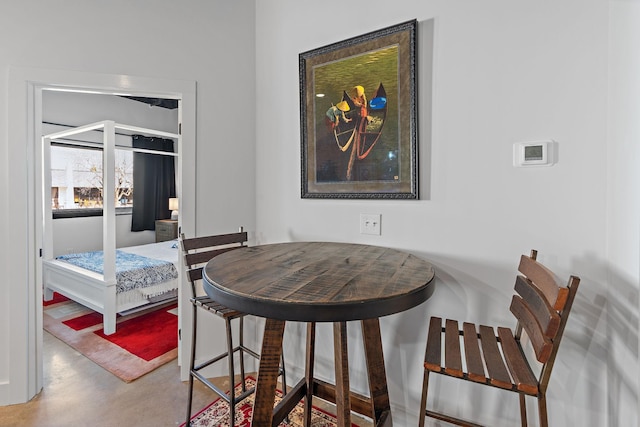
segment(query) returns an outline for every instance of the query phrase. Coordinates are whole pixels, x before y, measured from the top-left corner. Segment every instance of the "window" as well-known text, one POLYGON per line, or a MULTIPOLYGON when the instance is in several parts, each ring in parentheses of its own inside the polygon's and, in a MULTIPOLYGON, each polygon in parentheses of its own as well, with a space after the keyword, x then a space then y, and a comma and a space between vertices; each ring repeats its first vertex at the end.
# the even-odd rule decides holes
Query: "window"
MULTIPOLYGON (((103 199, 102 149, 56 142, 51 145, 51 201, 54 218, 59 218, 102 215, 103 199)), ((133 153, 128 150, 115 149, 115 186, 116 214, 130 213, 133 202, 133 153)))

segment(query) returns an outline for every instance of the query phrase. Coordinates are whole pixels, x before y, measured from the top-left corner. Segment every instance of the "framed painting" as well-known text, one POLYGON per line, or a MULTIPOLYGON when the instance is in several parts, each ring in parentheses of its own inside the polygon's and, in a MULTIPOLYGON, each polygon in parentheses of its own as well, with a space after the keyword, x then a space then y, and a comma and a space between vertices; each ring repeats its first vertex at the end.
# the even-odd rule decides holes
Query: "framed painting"
POLYGON ((416 19, 299 54, 301 128, 301 198, 370 199, 418 199, 416 69, 416 19))

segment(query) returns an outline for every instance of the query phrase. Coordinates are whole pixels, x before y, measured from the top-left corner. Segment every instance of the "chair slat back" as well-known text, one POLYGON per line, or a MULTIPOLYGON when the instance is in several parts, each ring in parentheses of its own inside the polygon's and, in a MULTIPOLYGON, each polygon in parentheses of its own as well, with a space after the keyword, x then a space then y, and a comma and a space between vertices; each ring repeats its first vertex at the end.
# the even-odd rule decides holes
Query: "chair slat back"
POLYGON ((572 275, 567 286, 559 285, 554 274, 536 260, 536 251, 532 251, 531 256, 522 256, 518 270, 524 275, 516 277, 515 289, 518 294, 513 296, 510 309, 518 321, 516 331, 519 340, 521 328, 525 330, 530 340, 538 361, 544 364, 541 374, 542 379, 548 379, 580 280, 580 279, 572 275))
POLYGON ((516 280, 515 289, 527 303, 535 317, 540 324, 545 336, 551 339, 555 336, 558 330, 560 322, 560 315, 549 303, 542 292, 529 280, 522 276, 517 276, 516 280))
POLYGON ((195 282, 202 279, 202 275, 203 267, 200 267, 188 270, 187 271, 188 280, 192 283, 196 283, 195 282))
POLYGON ((226 252, 244 247, 248 239, 247 233, 240 228, 240 232, 226 234, 205 236, 186 239, 182 233, 180 239, 183 252, 183 256, 186 268, 187 277, 191 285, 192 297, 196 298, 196 282, 202 279, 202 271, 206 263, 214 257, 226 252))
POLYGON ((205 236, 186 239, 182 239, 184 251, 188 251, 206 248, 239 243, 239 244, 243 244, 247 242, 247 232, 243 231, 235 233, 205 236))
POLYGON ((225 252, 236 249, 241 246, 236 246, 232 247, 228 247, 197 252, 185 253, 185 264, 187 267, 191 267, 206 263, 213 258, 225 252))
POLYGON ((532 311, 528 303, 520 297, 515 294, 512 299, 511 308, 510 306, 511 311, 518 320, 519 325, 523 327, 530 339, 538 361, 545 363, 550 355, 551 354, 552 342, 544 333, 536 319, 535 315, 532 311))
POLYGON ((554 274, 544 266, 536 261, 535 253, 532 253, 532 256, 528 257, 522 254, 518 270, 526 277, 538 287, 545 296, 550 305, 560 312, 566 303, 568 293, 568 289, 559 285, 554 274))

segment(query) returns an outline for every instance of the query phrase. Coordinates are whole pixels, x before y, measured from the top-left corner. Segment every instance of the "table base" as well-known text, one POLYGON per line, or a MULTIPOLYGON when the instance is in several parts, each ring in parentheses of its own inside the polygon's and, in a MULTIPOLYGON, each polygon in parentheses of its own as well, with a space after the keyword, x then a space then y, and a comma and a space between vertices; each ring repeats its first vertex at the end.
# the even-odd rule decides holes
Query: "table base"
POLYGON ((336 381, 335 385, 314 378, 315 347, 316 323, 307 323, 305 375, 283 398, 281 402, 274 408, 275 396, 285 323, 283 320, 266 319, 254 404, 252 426, 259 427, 271 426, 276 427, 304 397, 305 411, 305 427, 311 426, 311 409, 313 396, 336 404, 337 427, 351 427, 351 411, 373 418, 376 427, 392 426, 392 421, 379 323, 379 319, 367 319, 361 321, 362 332, 370 396, 364 396, 350 391, 349 380, 346 322, 333 322, 335 374, 336 381))

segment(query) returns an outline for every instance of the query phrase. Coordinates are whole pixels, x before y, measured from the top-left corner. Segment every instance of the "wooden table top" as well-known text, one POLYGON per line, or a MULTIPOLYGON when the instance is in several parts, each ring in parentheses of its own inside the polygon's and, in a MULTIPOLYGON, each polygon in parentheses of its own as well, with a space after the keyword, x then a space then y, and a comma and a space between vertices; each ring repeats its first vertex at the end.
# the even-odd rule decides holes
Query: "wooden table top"
POLYGON ((243 312, 271 319, 312 322, 332 322, 371 319, 403 311, 418 305, 427 300, 434 291, 434 270, 430 263, 403 251, 382 247, 356 244, 325 242, 292 242, 248 247, 226 252, 210 260, 203 270, 203 286, 208 296, 229 307, 243 312))

